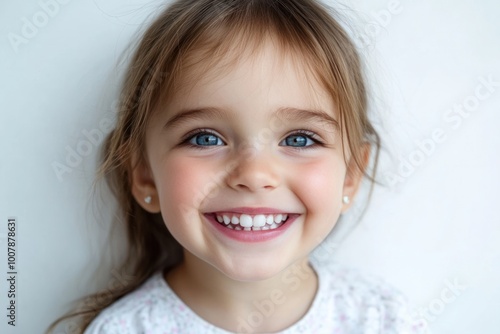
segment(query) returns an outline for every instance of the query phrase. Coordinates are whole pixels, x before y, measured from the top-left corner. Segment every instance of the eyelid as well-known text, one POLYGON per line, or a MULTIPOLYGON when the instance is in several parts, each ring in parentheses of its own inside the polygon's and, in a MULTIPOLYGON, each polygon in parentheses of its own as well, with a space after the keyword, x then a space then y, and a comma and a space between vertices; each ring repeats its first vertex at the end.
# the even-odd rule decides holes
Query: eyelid
POLYGON ((289 133, 279 142, 279 146, 287 147, 287 148, 298 151, 307 150, 313 150, 322 147, 326 147, 327 145, 319 138, 320 136, 313 131, 305 129, 298 129, 300 130, 295 130, 289 133), (308 138, 312 143, 311 145, 303 146, 297 146, 281 145, 281 143, 285 141, 288 137, 292 136, 296 136, 297 135, 304 136, 308 138))
POLYGON ((224 144, 224 146, 228 144, 223 140, 222 136, 215 131, 210 129, 203 128, 199 128, 191 131, 182 137, 180 141, 180 145, 188 145, 195 148, 210 148, 216 146, 222 146, 220 145, 209 145, 205 146, 201 145, 194 145, 189 143, 190 140, 197 135, 202 134, 208 134, 213 135, 219 138, 224 144))
POLYGON ((220 136, 216 131, 209 129, 202 128, 198 128, 198 129, 193 130, 184 135, 181 140, 183 141, 191 138, 195 135, 202 133, 207 133, 215 135, 220 137, 220 136))
POLYGON ((298 129, 300 130, 295 130, 289 133, 285 136, 285 138, 290 136, 299 134, 304 135, 309 137, 317 143, 323 143, 323 142, 320 138, 320 137, 316 132, 306 129, 298 129))
MULTIPOLYGON (((290 132, 285 135, 283 139, 279 141, 279 146, 288 137, 295 135, 303 135, 307 137, 314 142, 314 144, 302 147, 298 146, 298 147, 283 145, 289 147, 296 149, 307 149, 313 148, 319 146, 325 146, 325 143, 321 140, 319 135, 315 132, 311 130, 305 129, 298 129, 290 132)), ((188 142, 197 135, 202 134, 209 134, 218 137, 226 146, 227 144, 220 134, 215 131, 211 129, 203 128, 199 128, 189 132, 181 138, 181 145, 188 145, 195 148, 204 148, 202 149, 210 148, 216 146, 223 146, 221 145, 209 145, 205 146, 201 145, 193 145, 188 142)))

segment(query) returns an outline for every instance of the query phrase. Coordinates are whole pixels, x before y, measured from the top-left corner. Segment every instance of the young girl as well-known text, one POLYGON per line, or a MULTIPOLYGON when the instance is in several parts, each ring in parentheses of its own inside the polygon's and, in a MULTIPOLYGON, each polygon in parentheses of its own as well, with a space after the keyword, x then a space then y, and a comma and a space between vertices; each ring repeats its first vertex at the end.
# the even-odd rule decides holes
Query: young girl
POLYGON ((363 177, 373 178, 367 166, 371 153, 376 164, 380 139, 367 117, 367 95, 360 62, 355 46, 342 27, 322 4, 311 0, 178 0, 163 11, 145 33, 126 73, 117 125, 107 141, 101 174, 107 177, 121 204, 128 232, 130 251, 125 267, 131 269, 133 280, 127 287, 100 294, 78 314, 86 316, 83 329, 86 334, 110 333, 414 333, 421 328, 410 321, 402 297, 388 286, 332 264, 308 256, 330 233, 341 215, 351 206, 363 177))

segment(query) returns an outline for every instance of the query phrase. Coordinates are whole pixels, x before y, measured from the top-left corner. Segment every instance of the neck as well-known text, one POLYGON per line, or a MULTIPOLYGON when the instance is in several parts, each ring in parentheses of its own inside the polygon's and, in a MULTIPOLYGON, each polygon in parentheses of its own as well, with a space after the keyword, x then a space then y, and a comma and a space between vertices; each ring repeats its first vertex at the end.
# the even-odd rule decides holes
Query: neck
POLYGON ((202 318, 218 327, 234 332, 252 333, 257 332, 274 332, 283 330, 292 325, 302 318, 309 308, 316 293, 317 287, 317 277, 308 262, 307 258, 299 260, 274 277, 259 281, 240 281, 232 279, 202 260, 186 251, 184 261, 166 275, 166 279, 171 288, 181 299, 189 307, 202 318))

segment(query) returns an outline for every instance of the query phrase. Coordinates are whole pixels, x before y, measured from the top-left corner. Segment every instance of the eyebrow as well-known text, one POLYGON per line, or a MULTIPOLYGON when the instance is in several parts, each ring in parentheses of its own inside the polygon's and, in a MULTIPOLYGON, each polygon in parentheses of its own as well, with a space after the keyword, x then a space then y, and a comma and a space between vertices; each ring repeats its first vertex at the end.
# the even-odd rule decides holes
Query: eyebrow
POLYGON ((229 117, 229 113, 225 110, 211 107, 206 108, 190 109, 183 110, 174 116, 170 118, 164 126, 164 129, 166 129, 177 126, 183 123, 196 120, 207 120, 221 118, 225 118, 229 117))
POLYGON ((334 118, 324 111, 320 110, 314 110, 300 109, 288 107, 280 108, 275 112, 279 119, 284 119, 290 121, 302 122, 309 121, 314 121, 323 122, 330 126, 334 126, 335 130, 340 130, 339 122, 334 118))
MULTIPOLYGON (((210 120, 224 118, 231 118, 231 113, 224 109, 209 107, 205 108, 187 109, 181 111, 169 119, 164 126, 164 130, 173 127, 178 126, 183 123, 188 123, 189 121, 200 120, 210 120)), ((303 122, 308 121, 316 121, 323 122, 335 128, 335 130, 339 130, 340 127, 338 121, 327 113, 321 110, 312 110, 289 107, 282 107, 277 110, 275 114, 279 119, 283 119, 289 121, 303 122)))

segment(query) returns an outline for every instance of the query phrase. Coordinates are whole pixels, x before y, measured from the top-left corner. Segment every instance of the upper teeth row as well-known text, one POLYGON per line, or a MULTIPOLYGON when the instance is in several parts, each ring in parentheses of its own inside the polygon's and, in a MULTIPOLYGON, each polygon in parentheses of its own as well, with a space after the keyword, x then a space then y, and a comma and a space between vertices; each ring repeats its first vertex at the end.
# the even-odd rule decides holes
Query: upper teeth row
POLYGON ((236 225, 240 225, 243 227, 262 227, 266 225, 266 224, 271 225, 274 223, 278 224, 284 221, 288 218, 288 214, 265 215, 261 214, 252 216, 246 214, 236 215, 229 215, 224 214, 220 215, 216 215, 218 222, 223 223, 227 225, 230 223, 236 225))

